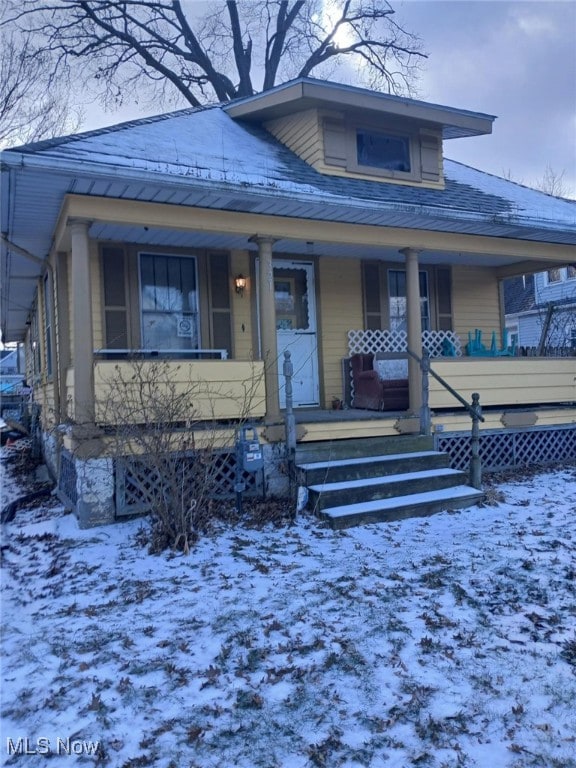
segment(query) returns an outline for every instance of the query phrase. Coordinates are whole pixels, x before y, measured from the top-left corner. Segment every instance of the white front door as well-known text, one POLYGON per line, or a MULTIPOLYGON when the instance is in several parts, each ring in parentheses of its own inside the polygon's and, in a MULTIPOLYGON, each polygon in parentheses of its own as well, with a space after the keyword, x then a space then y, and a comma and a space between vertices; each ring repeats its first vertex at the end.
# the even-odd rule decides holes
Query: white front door
POLYGON ((292 381, 293 389, 293 403, 294 407, 319 406, 319 389, 314 268, 312 262, 289 260, 273 260, 273 270, 277 336, 280 408, 284 408, 286 403, 285 390, 285 381, 283 373, 284 354, 286 350, 290 351, 294 372, 292 381))

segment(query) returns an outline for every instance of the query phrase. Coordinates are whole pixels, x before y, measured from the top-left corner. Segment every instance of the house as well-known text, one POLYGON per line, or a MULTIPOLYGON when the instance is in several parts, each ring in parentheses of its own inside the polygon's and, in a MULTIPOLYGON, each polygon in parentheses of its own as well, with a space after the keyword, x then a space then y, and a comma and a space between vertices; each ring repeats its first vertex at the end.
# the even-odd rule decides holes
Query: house
POLYGON ((19 348, 14 348, 12 349, 4 349, 0 350, 0 375, 18 375, 20 370, 19 348))
POLYGON ((532 275, 525 275, 505 281, 504 287, 505 293, 506 327, 512 340, 526 352, 537 351, 540 346, 542 352, 550 348, 557 351, 564 350, 566 354, 576 354, 576 264, 570 264, 564 267, 558 267, 532 275))
MULTIPOLYGON (((190 109, 3 151, 1 156, 2 302, 1 324, 4 340, 26 343, 28 381, 33 385, 46 458, 84 526, 109 521, 136 508, 137 486, 150 481, 146 473, 129 475, 129 449, 121 460, 108 449, 116 418, 105 409, 116 377, 139 392, 131 364, 161 388, 201 381, 192 419, 176 420, 182 446, 201 443, 204 424, 214 424, 222 457, 223 484, 235 481, 235 427, 249 420, 264 448, 264 493, 285 493, 286 421, 302 455, 324 445, 330 454, 362 444, 406 446, 428 397, 433 444, 450 453, 454 467, 469 460, 470 415, 436 377, 425 388, 418 360, 429 351, 434 372, 468 403, 477 391, 484 410, 481 447, 488 465, 505 466, 529 453, 533 459, 552 460, 576 455, 576 368, 574 359, 511 357, 505 347, 502 281, 509 277, 567 269, 576 261, 576 206, 444 158, 450 141, 471 141, 492 131, 494 116, 305 78, 227 104, 190 109), (359 354, 373 364, 377 352, 382 395, 374 407, 356 407, 348 360, 359 354)), ((152 425, 155 419, 139 415, 132 420, 152 425)))

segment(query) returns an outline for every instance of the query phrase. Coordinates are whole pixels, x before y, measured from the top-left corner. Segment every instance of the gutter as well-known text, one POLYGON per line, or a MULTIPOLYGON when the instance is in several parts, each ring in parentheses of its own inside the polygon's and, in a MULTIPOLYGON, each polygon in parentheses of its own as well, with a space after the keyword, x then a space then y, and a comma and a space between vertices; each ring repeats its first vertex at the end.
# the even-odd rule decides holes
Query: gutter
MULTIPOLYGON (((115 165, 103 166, 86 158, 80 161, 34 155, 5 149, 0 155, 0 168, 19 170, 31 169, 45 171, 61 176, 67 174, 89 178, 128 181, 151 184, 156 184, 175 189, 191 188, 214 193, 240 192, 246 199, 269 200, 273 198, 306 204, 322 202, 328 206, 346 211, 353 209, 377 211, 390 214, 399 213, 419 215, 435 221, 458 220, 508 227, 513 226, 531 229, 538 227, 551 231, 570 232, 576 223, 576 216, 574 221, 561 221, 522 215, 511 211, 495 214, 482 215, 472 211, 463 211, 444 206, 440 207, 414 204, 371 200, 351 197, 344 199, 329 192, 322 192, 308 184, 295 184, 296 189, 286 190, 274 182, 267 184, 261 183, 253 186, 249 179, 252 174, 246 174, 248 180, 238 180, 226 183, 219 179, 213 181, 194 175, 199 167, 187 166, 188 175, 175 175, 167 171, 151 171, 127 166, 115 165)), ((514 234, 515 239, 532 239, 523 237, 514 234)), ((510 206, 515 204, 501 198, 510 206)), ((495 237, 511 235, 492 234, 495 237)), ((346 219, 345 223, 358 223, 346 219)), ((485 234, 480 231, 471 234, 485 234)))

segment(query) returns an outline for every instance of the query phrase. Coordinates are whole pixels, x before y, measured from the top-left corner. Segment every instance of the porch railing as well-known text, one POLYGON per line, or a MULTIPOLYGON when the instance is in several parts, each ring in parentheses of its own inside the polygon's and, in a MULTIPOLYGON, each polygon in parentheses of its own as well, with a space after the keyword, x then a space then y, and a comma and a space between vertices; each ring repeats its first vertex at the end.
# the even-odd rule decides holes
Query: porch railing
POLYGON ((149 349, 98 349, 94 351, 94 355, 108 359, 125 359, 129 357, 135 357, 141 359, 152 359, 156 358, 193 360, 204 359, 220 359, 224 360, 228 359, 228 351, 225 349, 161 349, 157 350, 149 349))
MULTIPOLYGON (((348 330, 348 350, 349 356, 358 353, 374 353, 378 352, 393 353, 406 353, 408 347, 406 331, 395 331, 375 329, 376 330, 348 330)), ((428 353, 430 357, 439 357, 443 356, 460 357, 463 353, 462 343, 459 336, 452 331, 422 331, 422 346, 428 353)))
POLYGON ((422 403, 420 417, 420 433, 427 435, 431 435, 431 420, 429 404, 429 375, 439 382, 450 394, 462 404, 472 419, 471 440, 470 483, 474 488, 481 489, 482 479, 480 448, 479 421, 486 422, 481 412, 480 399, 479 393, 473 392, 471 405, 444 379, 431 368, 429 354, 425 351, 421 357, 408 348, 407 353, 419 363, 422 374, 422 403))

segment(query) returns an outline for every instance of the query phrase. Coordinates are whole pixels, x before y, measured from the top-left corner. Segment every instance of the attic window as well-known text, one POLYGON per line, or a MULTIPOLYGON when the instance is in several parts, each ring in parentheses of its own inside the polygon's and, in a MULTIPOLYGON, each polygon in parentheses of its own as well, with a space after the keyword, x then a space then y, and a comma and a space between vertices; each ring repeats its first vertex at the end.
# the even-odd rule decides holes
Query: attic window
POLYGON ((347 136, 346 167, 349 171, 402 180, 421 181, 421 175, 420 161, 418 163, 420 142, 418 134, 405 130, 389 130, 367 124, 348 123, 347 136))
POLYGON ((368 166, 394 172, 411 173, 410 147, 410 137, 406 136, 383 133, 358 128, 356 132, 356 154, 358 166, 368 166))

